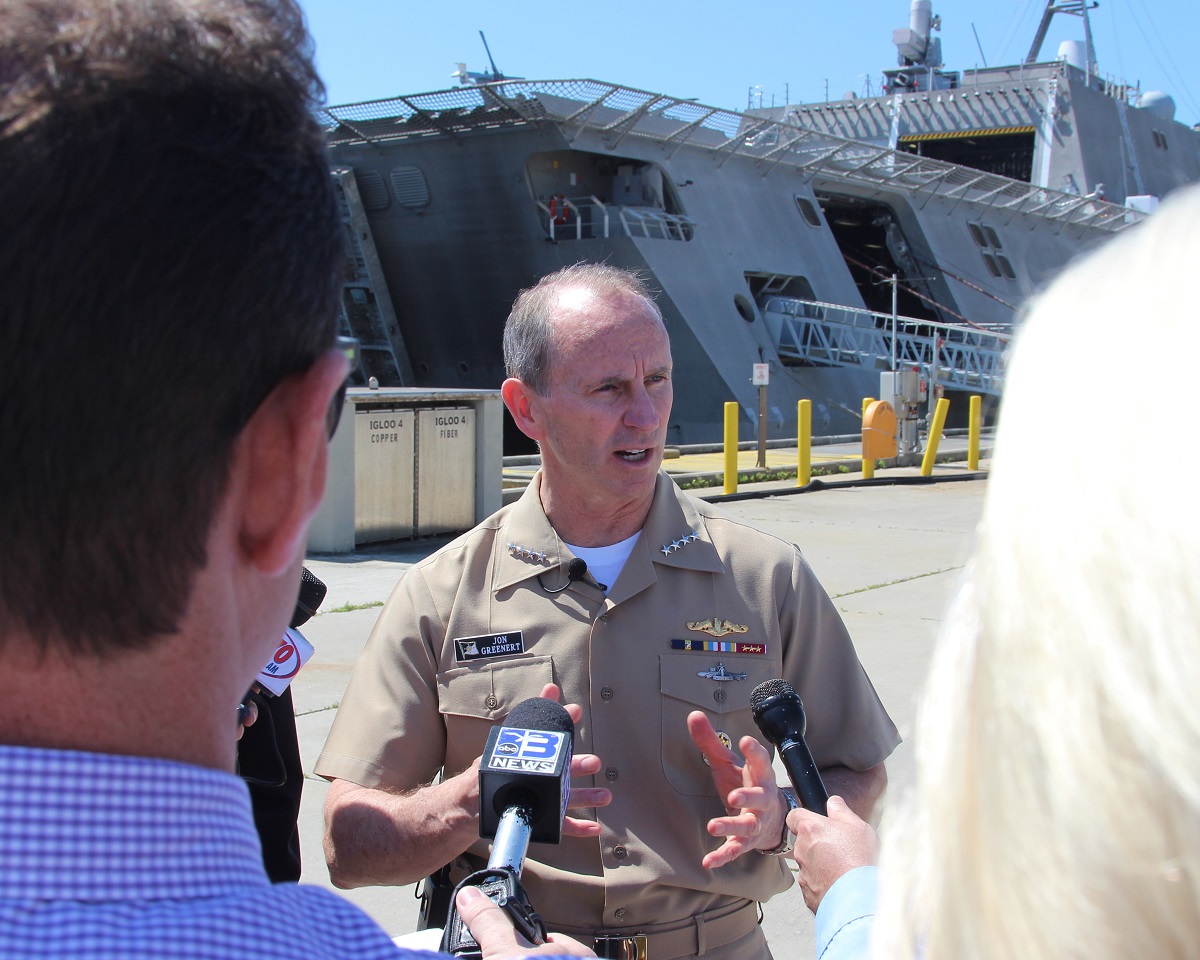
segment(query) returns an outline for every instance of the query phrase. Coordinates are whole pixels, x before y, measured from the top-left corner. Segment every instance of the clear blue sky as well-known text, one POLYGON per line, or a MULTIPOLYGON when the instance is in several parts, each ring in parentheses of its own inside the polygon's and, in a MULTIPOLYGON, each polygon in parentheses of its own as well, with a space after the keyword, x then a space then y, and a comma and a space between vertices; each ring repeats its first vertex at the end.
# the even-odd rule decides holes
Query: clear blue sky
MULTIPOLYGON (((489 62, 478 32, 483 30, 498 68, 507 75, 536 79, 593 78, 731 109, 744 109, 751 90, 767 104, 840 98, 845 91, 878 92, 881 69, 896 66, 892 29, 908 25, 909 0, 755 0, 741 3, 710 0, 644 0, 620 5, 569 0, 455 0, 300 0, 316 43, 318 65, 332 105, 449 88, 456 62, 465 61, 469 71, 487 71, 489 62)), ((1103 0, 1090 16, 1101 73, 1174 96, 1177 119, 1192 125, 1200 120, 1200 0, 1103 0)), ((933 13, 942 17, 941 41, 946 65, 952 69, 1020 62, 1028 51, 1046 0, 934 0, 933 13)), ((1082 19, 1059 14, 1042 49, 1043 58, 1052 60, 1062 39, 1082 39, 1082 19)))

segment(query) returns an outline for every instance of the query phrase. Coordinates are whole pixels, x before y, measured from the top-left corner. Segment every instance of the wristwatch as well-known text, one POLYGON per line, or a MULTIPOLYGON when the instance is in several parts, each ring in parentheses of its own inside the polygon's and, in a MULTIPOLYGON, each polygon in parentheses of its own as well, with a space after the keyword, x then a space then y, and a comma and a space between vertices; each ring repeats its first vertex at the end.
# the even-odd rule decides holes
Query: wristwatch
POLYGON ((800 807, 800 803, 790 791, 780 789, 787 806, 780 843, 777 847, 759 851, 762 855, 775 856, 786 855, 792 851, 796 840, 796 834, 790 830, 787 821, 787 816, 791 811, 800 807))

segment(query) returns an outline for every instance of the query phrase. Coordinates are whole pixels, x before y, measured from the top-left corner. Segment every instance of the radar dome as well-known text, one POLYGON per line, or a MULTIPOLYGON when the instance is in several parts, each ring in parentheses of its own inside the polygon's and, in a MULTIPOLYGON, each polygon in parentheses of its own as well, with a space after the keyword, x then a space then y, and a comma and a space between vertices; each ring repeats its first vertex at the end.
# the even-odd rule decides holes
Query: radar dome
POLYGON ((1147 91, 1140 99, 1139 106, 1157 118, 1170 121, 1174 119, 1176 110, 1175 100, 1167 93, 1160 91, 1147 91))
POLYGON ((1086 45, 1082 41, 1074 40, 1067 40, 1060 43, 1058 50, 1058 59, 1062 60, 1082 71, 1086 71, 1087 51, 1086 45))

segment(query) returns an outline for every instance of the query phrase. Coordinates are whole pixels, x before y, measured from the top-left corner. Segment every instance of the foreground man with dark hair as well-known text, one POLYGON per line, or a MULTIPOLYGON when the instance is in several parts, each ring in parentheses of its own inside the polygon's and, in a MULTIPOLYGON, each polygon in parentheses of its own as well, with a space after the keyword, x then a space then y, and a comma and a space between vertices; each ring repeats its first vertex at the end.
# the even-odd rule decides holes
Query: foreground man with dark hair
MULTIPOLYGON (((9 0, 0 7, 0 545, 0 957, 396 957, 395 945, 367 915, 322 888, 270 885, 263 869, 245 784, 233 775, 236 706, 275 645, 296 601, 307 530, 324 488, 328 438, 349 364, 334 339, 342 231, 313 104, 320 92, 299 10, 287 0, 9 0)), ((463 912, 496 936, 479 936, 502 954, 518 953, 496 910, 474 899, 463 912)))

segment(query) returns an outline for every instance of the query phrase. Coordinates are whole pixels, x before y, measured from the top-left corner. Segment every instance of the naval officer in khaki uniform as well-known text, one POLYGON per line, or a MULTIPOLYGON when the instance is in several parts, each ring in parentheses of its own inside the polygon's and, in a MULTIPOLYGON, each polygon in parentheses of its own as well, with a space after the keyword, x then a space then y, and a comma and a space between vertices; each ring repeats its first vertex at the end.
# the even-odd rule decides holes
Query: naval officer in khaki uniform
POLYGON ((767 751, 755 742, 748 694, 761 680, 783 676, 802 697, 808 718, 808 743, 828 787, 866 817, 886 785, 883 762, 900 740, 857 658, 841 619, 796 547, 682 493, 660 467, 672 398, 670 346, 660 312, 634 275, 606 266, 580 264, 546 278, 518 298, 506 327, 504 401, 519 427, 539 444, 543 466, 523 497, 406 572, 383 611, 350 683, 315 771, 333 781, 326 802, 326 856, 338 886, 411 883, 453 860, 455 880, 487 862, 487 844, 478 838, 477 765, 487 733, 521 700, 542 694, 570 701, 577 732, 571 802, 560 845, 531 845, 522 881, 550 927, 595 944, 600 955, 629 956, 641 948, 649 960, 701 955, 719 960, 771 956, 757 923, 757 904, 787 887, 785 816, 793 800, 777 787, 767 751))

